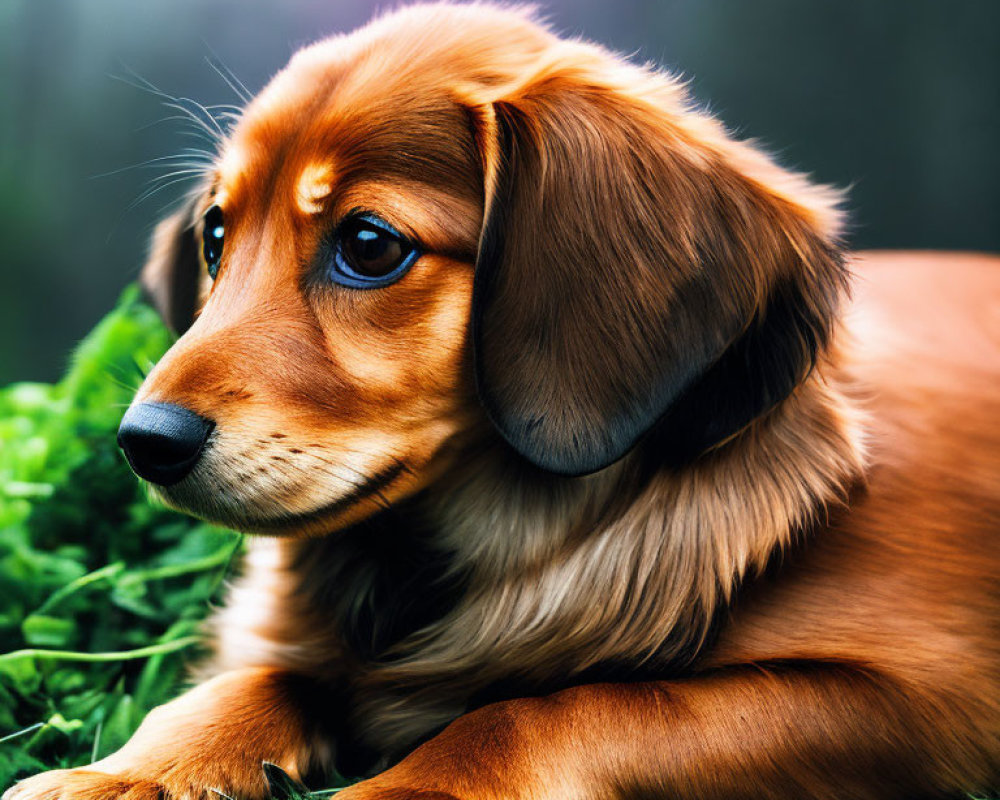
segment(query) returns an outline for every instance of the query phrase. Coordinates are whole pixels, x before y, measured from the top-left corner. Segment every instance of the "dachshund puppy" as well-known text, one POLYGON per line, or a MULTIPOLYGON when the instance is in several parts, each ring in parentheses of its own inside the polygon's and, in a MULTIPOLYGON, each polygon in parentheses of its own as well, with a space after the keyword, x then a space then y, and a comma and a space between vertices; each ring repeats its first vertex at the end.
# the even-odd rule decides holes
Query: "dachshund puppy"
POLYGON ((409 7, 302 50, 245 110, 193 204, 159 225, 143 282, 168 321, 184 334, 148 377, 123 420, 119 439, 134 470, 171 506, 263 537, 255 540, 227 605, 211 621, 213 652, 198 687, 152 713, 125 748, 90 767, 35 776, 11 791, 9 800, 211 798, 213 789, 243 800, 265 797, 264 760, 309 783, 333 768, 364 779, 339 798, 490 800, 494 798, 934 798, 1000 787, 1000 261, 983 256, 896 254, 849 256, 840 248, 838 195, 785 170, 692 104, 679 81, 587 43, 559 39, 524 12, 476 4, 409 7))

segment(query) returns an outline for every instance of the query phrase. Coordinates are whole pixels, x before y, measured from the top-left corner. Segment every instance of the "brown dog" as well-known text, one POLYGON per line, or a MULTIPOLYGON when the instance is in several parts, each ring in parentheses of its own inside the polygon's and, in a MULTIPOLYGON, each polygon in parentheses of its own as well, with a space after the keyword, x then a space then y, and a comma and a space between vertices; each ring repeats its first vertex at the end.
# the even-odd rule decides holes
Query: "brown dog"
POLYGON ((144 279, 167 318, 185 333, 145 382, 123 423, 120 439, 133 466, 176 508, 274 538, 256 540, 227 608, 217 614, 206 682, 151 715, 123 750, 88 768, 45 774, 18 785, 11 799, 209 797, 211 787, 243 799, 263 796, 262 759, 306 781, 335 765, 351 774, 382 773, 345 791, 346 798, 931 798, 1000 786, 1000 262, 989 257, 891 254, 846 258, 839 248, 836 195, 782 169, 691 104, 677 81, 582 42, 560 40, 521 13, 484 6, 415 6, 301 51, 246 110, 192 207, 160 225, 144 279), (843 302, 854 272, 854 306, 843 302))

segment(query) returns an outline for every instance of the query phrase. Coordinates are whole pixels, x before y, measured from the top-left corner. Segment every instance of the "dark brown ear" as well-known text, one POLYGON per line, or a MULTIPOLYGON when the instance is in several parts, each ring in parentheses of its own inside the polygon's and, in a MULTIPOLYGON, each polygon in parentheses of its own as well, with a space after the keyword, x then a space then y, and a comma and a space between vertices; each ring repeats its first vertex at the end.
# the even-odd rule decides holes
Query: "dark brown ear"
POLYGON ((788 197, 787 188, 801 185, 747 146, 729 141, 714 123, 681 109, 670 111, 575 76, 551 73, 513 98, 492 103, 497 149, 475 277, 473 308, 473 343, 478 390, 489 415, 506 440, 529 461, 551 472, 576 476, 598 470, 619 459, 652 430, 662 461, 679 466, 735 434, 787 396, 809 371, 830 330, 846 281, 838 250, 818 231, 811 212, 788 197), (739 164, 746 162, 785 182, 782 195, 747 175, 739 164))
POLYGON ((194 204, 187 204, 183 208, 158 224, 153 232, 149 256, 140 276, 140 285, 153 306, 158 310, 165 323, 178 334, 182 334, 193 322, 198 303, 202 269, 193 216, 194 204))

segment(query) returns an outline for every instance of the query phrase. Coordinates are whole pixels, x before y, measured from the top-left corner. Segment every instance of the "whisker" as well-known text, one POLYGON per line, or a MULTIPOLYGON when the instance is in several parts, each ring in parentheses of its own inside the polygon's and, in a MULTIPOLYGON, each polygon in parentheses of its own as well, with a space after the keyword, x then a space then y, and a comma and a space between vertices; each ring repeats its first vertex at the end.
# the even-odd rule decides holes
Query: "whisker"
MULTIPOLYGON (((145 201, 167 188, 176 184, 191 180, 194 176, 190 175, 186 175, 163 183, 146 190, 130 203, 125 208, 117 217, 105 241, 110 242, 116 231, 127 213, 145 201)), ((196 188, 185 194, 188 199, 194 197, 201 187, 200 183, 196 188)), ((173 205, 173 203, 169 203, 167 207, 173 205)))
MULTIPOLYGON (((192 152, 184 152, 195 150, 195 148, 186 148, 181 153, 153 158, 134 164, 89 176, 89 180, 108 177, 134 170, 156 167, 162 164, 172 162, 179 166, 200 166, 207 169, 215 158, 208 154, 198 155, 192 152), (202 158, 204 161, 177 161, 182 158, 202 158)), ((205 151, 197 151, 200 153, 205 151)))
POLYGON ((174 177, 182 175, 204 175, 204 170, 199 167, 187 167, 182 169, 172 171, 163 175, 156 176, 147 181, 145 185, 149 186, 161 181, 167 180, 174 177))
POLYGON ((121 216, 123 216, 127 213, 146 200, 154 196, 170 186, 190 180, 193 176, 189 175, 186 175, 158 184, 144 191, 142 194, 126 207, 121 216))
POLYGON ((252 94, 242 81, 226 66, 215 52, 209 46, 209 50, 213 53, 211 57, 206 57, 206 60, 210 67, 218 74, 234 93, 245 103, 251 102, 252 94))
POLYGON ((217 141, 226 135, 215 119, 204 107, 194 101, 187 98, 177 98, 172 102, 165 102, 166 107, 175 109, 187 115, 188 119, 210 136, 213 141, 217 141), (193 104, 205 114, 205 118, 195 113, 195 111, 182 104, 186 101, 193 104))
POLYGON ((160 219, 167 211, 172 209, 179 205, 187 205, 193 202, 201 196, 203 192, 202 184, 198 183, 182 194, 180 198, 172 200, 157 209, 153 215, 153 219, 160 219))
MULTIPOLYGON (((180 115, 178 114, 172 114, 136 128, 134 132, 140 132, 166 122, 177 121, 189 123, 193 127, 189 130, 182 130, 178 132, 179 134, 196 138, 201 142, 205 142, 214 146, 218 145, 217 136, 214 131, 207 133, 201 125, 193 122, 189 114, 180 115)), ((224 117, 225 113, 220 113, 220 117, 224 117)), ((209 153, 210 156, 214 158, 213 154, 209 153)))
POLYGON ((223 111, 227 113, 234 113, 238 115, 242 113, 244 107, 233 104, 222 103, 218 104, 211 104, 203 107, 212 111, 220 110, 220 116, 223 111))
POLYGON ((112 74, 110 77, 145 92, 152 94, 164 101, 164 105, 179 112, 204 130, 210 137, 212 141, 217 142, 226 136, 225 132, 210 111, 202 104, 190 98, 175 96, 163 91, 141 76, 128 66, 123 64, 123 68, 129 73, 133 80, 129 80, 121 76, 112 74))
POLYGON ((138 133, 170 121, 186 120, 187 116, 172 114, 142 125, 132 131, 138 133))
MULTIPOLYGON (((197 139, 199 141, 206 141, 206 132, 200 127, 197 126, 190 129, 183 129, 178 131, 178 135, 184 136, 197 139)), ((207 140, 216 147, 218 143, 213 133, 211 137, 207 140)))

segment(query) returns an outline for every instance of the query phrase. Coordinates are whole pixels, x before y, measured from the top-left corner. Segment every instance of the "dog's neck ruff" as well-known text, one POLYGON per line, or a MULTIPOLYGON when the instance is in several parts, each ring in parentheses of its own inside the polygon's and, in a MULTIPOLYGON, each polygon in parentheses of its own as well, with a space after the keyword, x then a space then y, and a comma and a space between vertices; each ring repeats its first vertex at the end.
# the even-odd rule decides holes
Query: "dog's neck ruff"
POLYGON ((817 371, 781 405, 726 446, 681 470, 662 470, 635 488, 634 465, 641 453, 586 479, 557 479, 514 468, 493 453, 463 465, 456 480, 439 488, 431 510, 442 544, 454 553, 451 569, 465 574, 466 592, 447 614, 396 645, 390 661, 367 670, 358 680, 358 721, 365 740, 383 752, 396 753, 465 710, 470 699, 489 685, 511 680, 541 687, 576 679, 605 664, 668 671, 690 662, 705 641, 717 612, 729 604, 743 579, 761 571, 776 552, 789 545, 832 502, 842 501, 863 470, 862 420, 835 381, 817 371))

